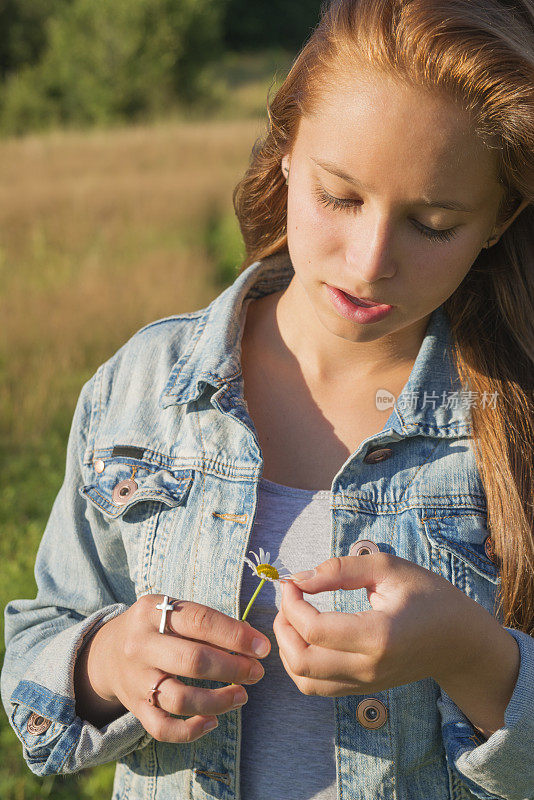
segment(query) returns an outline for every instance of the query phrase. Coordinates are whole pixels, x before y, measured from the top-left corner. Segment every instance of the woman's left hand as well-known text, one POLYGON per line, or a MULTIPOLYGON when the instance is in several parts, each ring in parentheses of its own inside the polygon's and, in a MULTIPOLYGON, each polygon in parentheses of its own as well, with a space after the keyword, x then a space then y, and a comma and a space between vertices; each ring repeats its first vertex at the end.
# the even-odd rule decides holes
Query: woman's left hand
POLYGON ((476 636, 488 636, 499 623, 489 612, 444 578, 410 561, 390 554, 373 553, 368 555, 331 558, 318 565, 315 577, 296 584, 292 578, 282 584, 282 604, 273 624, 281 659, 287 672, 304 695, 341 696, 381 691, 430 677, 439 683, 476 666, 476 636), (303 591, 310 594, 341 589, 354 590, 365 587, 372 609, 358 613, 320 612, 303 598, 303 591))

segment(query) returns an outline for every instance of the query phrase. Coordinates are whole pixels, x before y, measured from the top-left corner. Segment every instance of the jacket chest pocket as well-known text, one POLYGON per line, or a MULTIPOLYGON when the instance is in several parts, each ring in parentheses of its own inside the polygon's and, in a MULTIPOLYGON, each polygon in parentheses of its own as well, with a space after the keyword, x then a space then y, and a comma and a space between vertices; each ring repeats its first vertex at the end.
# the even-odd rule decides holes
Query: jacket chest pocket
POLYGON ((99 526, 104 529, 105 535, 113 540, 122 542, 127 557, 130 580, 135 584, 137 596, 152 589, 164 559, 165 541, 171 530, 179 523, 176 516, 183 515, 193 479, 194 470, 169 468, 147 458, 112 457, 94 460, 95 474, 94 481, 79 488, 79 492, 98 513, 99 526))
POLYGON ((483 512, 467 511, 454 511, 448 510, 425 510, 422 514, 422 524, 430 549, 432 570, 440 573, 448 580, 486 608, 490 613, 494 614, 495 599, 500 581, 500 575, 498 561, 493 549, 493 542, 486 523, 486 516, 483 512))

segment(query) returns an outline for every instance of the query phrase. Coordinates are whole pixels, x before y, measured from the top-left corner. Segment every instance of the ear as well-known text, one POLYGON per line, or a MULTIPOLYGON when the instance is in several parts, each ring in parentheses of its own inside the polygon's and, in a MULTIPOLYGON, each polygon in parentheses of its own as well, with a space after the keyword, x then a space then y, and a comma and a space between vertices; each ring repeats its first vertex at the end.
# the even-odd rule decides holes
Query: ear
POLYGON ((519 206, 511 216, 507 220, 507 221, 498 228, 495 235, 500 238, 507 229, 525 208, 530 204, 529 200, 523 200, 519 206))
POLYGON ((283 174, 284 174, 284 178, 286 177, 289 170, 290 163, 290 159, 289 154, 285 154, 282 158, 281 162, 281 166, 283 174))

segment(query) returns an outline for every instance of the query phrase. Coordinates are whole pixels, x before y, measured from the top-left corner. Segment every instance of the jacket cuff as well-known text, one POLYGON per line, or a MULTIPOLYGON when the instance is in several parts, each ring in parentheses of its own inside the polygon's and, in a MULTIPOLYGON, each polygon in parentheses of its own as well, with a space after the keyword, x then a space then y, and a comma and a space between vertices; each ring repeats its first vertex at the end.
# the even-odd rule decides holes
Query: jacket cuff
POLYGON ((99 729, 76 715, 74 691, 74 668, 77 656, 86 641, 104 624, 127 609, 126 604, 115 604, 97 612, 54 636, 38 657, 38 665, 33 664, 17 685, 10 698, 12 709, 9 720, 23 747, 23 755, 31 771, 38 775, 69 773, 119 759, 131 752, 145 746, 153 737, 146 732, 139 720, 129 711, 99 729), (54 677, 50 682, 54 687, 43 685, 42 678, 49 675, 54 677), (39 674, 41 683, 32 679, 33 670, 39 674), (58 691, 62 684, 65 691, 58 691))
POLYGON ((523 800, 534 796, 534 763, 531 756, 534 751, 534 638, 521 631, 506 627, 507 631, 516 639, 520 650, 520 669, 513 693, 504 715, 504 727, 496 731, 487 739, 480 733, 447 694, 442 689, 437 703, 441 716, 442 734, 447 762, 475 796, 487 800, 523 800))

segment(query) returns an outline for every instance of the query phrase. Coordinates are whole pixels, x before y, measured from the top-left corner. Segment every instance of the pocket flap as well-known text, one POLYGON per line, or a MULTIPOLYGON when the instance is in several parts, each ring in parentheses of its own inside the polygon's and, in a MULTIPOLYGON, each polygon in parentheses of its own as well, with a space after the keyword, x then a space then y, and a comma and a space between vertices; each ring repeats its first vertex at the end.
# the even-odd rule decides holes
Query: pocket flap
POLYGON ((432 516, 423 514, 422 519, 426 534, 431 542, 436 546, 445 549, 466 563, 473 570, 483 577, 495 584, 500 583, 500 573, 498 564, 492 560, 488 554, 492 550, 489 546, 490 533, 486 525, 485 515, 474 513, 444 512, 431 512, 432 516))
POLYGON ((169 469, 145 460, 122 457, 115 457, 104 461, 104 470, 96 476, 93 483, 82 486, 78 491, 109 518, 114 519, 122 515, 131 507, 142 501, 159 501, 170 507, 178 506, 184 503, 193 479, 194 469, 169 469))

